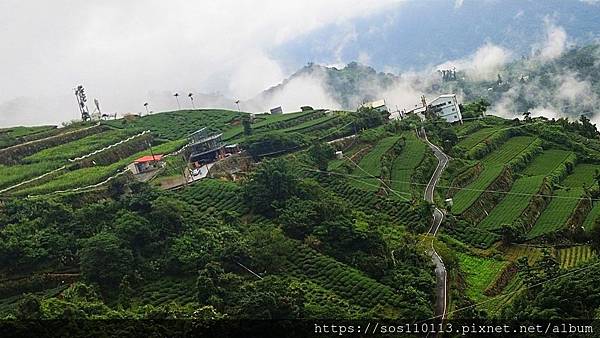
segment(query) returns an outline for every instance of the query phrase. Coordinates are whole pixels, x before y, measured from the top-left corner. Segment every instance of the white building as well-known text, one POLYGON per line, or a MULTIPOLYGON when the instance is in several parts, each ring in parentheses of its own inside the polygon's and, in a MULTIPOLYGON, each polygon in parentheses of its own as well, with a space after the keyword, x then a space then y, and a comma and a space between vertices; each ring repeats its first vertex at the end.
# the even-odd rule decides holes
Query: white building
POLYGON ((428 109, 450 123, 456 122, 458 121, 462 123, 462 116, 457 99, 456 94, 444 94, 446 95, 441 95, 428 104, 428 109))
POLYGON ((381 99, 375 101, 363 103, 361 107, 369 108, 373 109, 381 113, 389 113, 389 111, 386 105, 385 100, 381 99))
POLYGON ((458 121, 462 123, 462 116, 457 99, 456 94, 446 94, 439 96, 428 104, 426 104, 425 97, 422 97, 422 101, 423 105, 415 108, 407 112, 407 114, 424 114, 429 112, 437 115, 445 120, 450 123, 456 122, 458 121))

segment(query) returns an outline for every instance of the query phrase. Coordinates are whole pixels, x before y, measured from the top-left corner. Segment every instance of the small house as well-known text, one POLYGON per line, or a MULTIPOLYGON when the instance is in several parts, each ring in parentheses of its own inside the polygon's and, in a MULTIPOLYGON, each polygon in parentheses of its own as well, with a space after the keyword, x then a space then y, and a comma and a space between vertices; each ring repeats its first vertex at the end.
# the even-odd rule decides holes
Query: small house
POLYGON ((136 175, 151 172, 162 168, 163 164, 162 160, 163 156, 161 153, 156 155, 150 155, 141 157, 137 159, 131 164, 128 167, 131 172, 136 175))

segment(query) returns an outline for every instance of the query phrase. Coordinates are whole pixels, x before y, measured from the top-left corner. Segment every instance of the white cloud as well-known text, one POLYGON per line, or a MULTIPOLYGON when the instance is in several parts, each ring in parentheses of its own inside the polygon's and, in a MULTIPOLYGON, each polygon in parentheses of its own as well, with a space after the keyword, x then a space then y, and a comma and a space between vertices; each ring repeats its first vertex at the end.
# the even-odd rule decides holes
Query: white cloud
POLYGON ((563 53, 567 46, 567 34, 564 28, 560 26, 556 26, 550 19, 546 18, 545 23, 546 32, 545 39, 539 51, 538 58, 543 61, 547 61, 552 60, 558 57, 563 53))
POLYGON ((266 100, 261 100, 255 103, 257 111, 263 111, 273 107, 282 106, 284 112, 299 111, 301 106, 309 105, 315 108, 339 109, 340 105, 329 94, 325 88, 323 78, 318 74, 305 75, 294 77, 288 82, 282 90, 276 92, 266 100))
POLYGON ((445 69, 455 67, 459 70, 465 71, 466 75, 473 80, 491 80, 495 78, 502 66, 506 64, 511 59, 512 53, 510 50, 491 43, 485 43, 472 55, 464 59, 445 62, 437 67, 439 69, 445 69))
POLYGON ((366 65, 370 64, 371 60, 371 57, 369 53, 365 51, 360 51, 358 57, 358 62, 362 64, 366 65))
POLYGON ((454 4, 454 8, 457 9, 463 6, 464 0, 455 0, 454 4))
MULTIPOLYGON (((279 64, 269 53, 271 49, 330 24, 341 24, 352 19, 376 14, 398 4, 399 0, 368 1, 352 0, 264 1, 234 0, 192 2, 181 0, 166 1, 154 0, 140 0, 120 1, 115 0, 75 2, 70 0, 40 1, 3 0, 0 4, 0 38, 3 48, 0 58, 0 108, 7 107, 2 103, 18 97, 42 98, 69 97, 74 86, 82 82, 88 90, 90 98, 99 97, 106 111, 139 111, 141 103, 147 100, 149 91, 177 91, 190 90, 207 92, 220 91, 231 96, 249 96, 252 92, 277 83, 285 75, 279 64)), ((77 109, 70 98, 59 103, 51 113, 56 122, 71 118, 77 109)), ((6 110, 0 110, 0 123, 14 124, 25 120, 6 110)), ((155 104, 154 110, 170 109, 174 107, 155 104)), ((12 104, 14 111, 20 111, 12 104)))

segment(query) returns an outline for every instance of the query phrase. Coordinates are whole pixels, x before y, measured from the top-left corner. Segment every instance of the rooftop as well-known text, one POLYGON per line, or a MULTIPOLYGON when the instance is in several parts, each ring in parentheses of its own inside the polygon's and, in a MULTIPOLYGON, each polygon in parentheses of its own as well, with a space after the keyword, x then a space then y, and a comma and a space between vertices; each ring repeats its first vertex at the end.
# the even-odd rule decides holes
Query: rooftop
POLYGON ((144 163, 154 161, 160 161, 163 157, 163 155, 162 154, 158 154, 156 155, 150 155, 144 156, 135 160, 134 163, 144 163))

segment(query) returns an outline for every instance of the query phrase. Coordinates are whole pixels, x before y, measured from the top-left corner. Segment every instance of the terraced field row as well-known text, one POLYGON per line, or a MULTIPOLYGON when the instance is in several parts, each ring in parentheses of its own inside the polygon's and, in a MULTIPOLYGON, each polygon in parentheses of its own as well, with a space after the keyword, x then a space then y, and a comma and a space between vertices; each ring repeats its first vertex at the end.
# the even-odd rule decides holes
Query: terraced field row
POLYGON ((524 151, 537 139, 529 136, 518 136, 510 139, 504 143, 501 147, 482 159, 483 169, 476 179, 458 192, 453 196, 454 204, 452 209, 454 214, 461 214, 475 202, 483 192, 501 173, 505 165, 524 151))
POLYGON ((48 136, 51 134, 60 132, 61 131, 55 127, 57 126, 48 126, 26 127, 18 127, 6 128, 0 129, 0 149, 14 145, 20 143, 24 141, 31 140, 48 136))
POLYGON ((519 258, 523 257, 527 257, 530 265, 532 265, 539 260, 542 256, 542 251, 540 248, 526 245, 512 245, 505 249, 504 250, 504 257, 509 260, 516 262, 519 258))
POLYGON ((594 172, 597 166, 589 164, 581 164, 575 166, 573 172, 565 178, 562 182, 563 187, 554 192, 555 196, 544 210, 527 236, 530 238, 534 238, 544 234, 553 232, 564 227, 567 223, 570 217, 577 206, 579 200, 584 194, 583 186, 591 186, 594 181, 594 172))
POLYGON ((374 146, 369 153, 366 154, 360 161, 352 174, 356 176, 362 176, 363 178, 353 181, 353 185, 368 191, 375 191, 379 190, 379 184, 380 182, 377 178, 381 176, 381 168, 382 170, 381 162, 382 156, 396 144, 400 137, 398 136, 392 136, 383 139, 374 146))
POLYGON ((531 163, 524 169, 523 173, 525 176, 515 180, 511 189, 500 202, 478 226, 490 230, 500 229, 505 224, 509 225, 514 223, 528 206, 532 196, 538 192, 544 181, 544 178, 552 172, 572 154, 570 152, 562 150, 548 150, 535 157, 531 163))
POLYGON ((29 163, 52 160, 60 160, 65 161, 69 159, 84 155, 107 146, 118 142, 131 136, 131 132, 124 130, 110 130, 101 133, 88 136, 78 140, 40 151, 23 159, 24 161, 29 163))
POLYGON ((562 248, 558 250, 557 256, 561 268, 566 269, 572 268, 577 266, 580 264, 592 259, 595 255, 589 246, 581 245, 567 248, 562 248))
POLYGON ((232 182, 224 182, 211 179, 205 179, 177 192, 185 202, 195 206, 201 211, 205 211, 209 208, 215 208, 219 210, 237 211, 240 215, 244 214, 248 211, 244 203, 240 186, 232 182))
POLYGON ((143 286, 139 291, 139 302, 143 305, 151 304, 149 305, 159 306, 167 303, 174 302, 180 305, 197 302, 196 282, 195 278, 180 279, 170 278, 166 278, 157 281, 145 284, 143 286))
POLYGON ((418 213, 411 209, 411 204, 399 202, 395 199, 386 198, 372 193, 367 193, 362 189, 342 180, 335 180, 324 184, 342 198, 346 200, 358 209, 366 212, 379 211, 390 216, 396 224, 408 225, 410 224, 417 225, 424 221, 418 213))
POLYGON ((501 261, 480 257, 468 255, 459 251, 457 254, 460 268, 464 275, 467 286, 466 295, 471 299, 477 302, 484 300, 487 298, 483 293, 490 284, 495 281, 498 276, 507 263, 506 261, 501 261))
MULTIPOLYGON (((254 121, 251 125, 254 132, 258 132, 267 131, 274 128, 282 129, 295 127, 295 126, 303 123, 307 123, 313 120, 309 115, 313 115, 317 116, 315 111, 304 111, 302 112, 298 112, 275 115, 268 114, 256 115, 254 121), (295 119, 306 120, 305 117, 309 120, 296 122, 295 119), (290 124, 294 124, 291 127, 290 124)), ((223 137, 224 140, 234 142, 243 136, 243 126, 238 123, 238 124, 232 126, 228 129, 224 130, 223 137)))
POLYGON ((588 214, 582 226, 584 227, 585 231, 590 231, 593 227, 595 223, 599 218, 600 220, 600 201, 594 201, 593 204, 592 208, 588 214))
POLYGON ((526 177, 520 178, 514 181, 512 188, 509 192, 497 206, 493 208, 489 214, 478 226, 484 229, 491 230, 496 230, 502 228, 503 225, 510 225, 514 223, 527 207, 531 199, 531 195, 537 192, 544 180, 544 176, 540 176, 526 177))
POLYGON ((409 193, 411 190, 411 178, 414 172, 415 168, 417 168, 425 156, 425 152, 428 150, 427 145, 411 133, 405 134, 405 145, 400 154, 393 161, 391 173, 391 188, 396 191, 409 193))
POLYGON ((286 270, 293 276, 303 278, 307 277, 314 282, 353 304, 369 309, 379 305, 383 305, 393 309, 400 308, 403 301, 393 289, 366 276, 359 271, 313 250, 298 242, 294 241, 293 245, 294 249, 288 252, 287 259, 290 264, 286 270))
MULTIPOLYGON (((102 166, 102 165, 78 169, 71 171, 64 171, 64 173, 46 182, 30 187, 25 187, 20 190, 10 191, 16 195, 25 195, 29 194, 33 195, 50 193, 52 192, 84 187, 97 184, 105 180, 120 171, 136 159, 145 155, 149 155, 149 151, 144 151, 138 152, 109 165, 102 166)), ((153 147, 154 152, 166 154, 176 151, 185 144, 181 141, 171 141, 153 147)))
POLYGON ((482 142, 499 129, 499 127, 485 127, 478 130, 468 135, 461 139, 457 145, 464 149, 469 150, 478 144, 482 142))
POLYGON ((183 139, 193 132, 203 127, 208 127, 216 130, 231 128, 230 121, 239 116, 240 113, 228 110, 196 109, 198 110, 185 110, 170 112, 163 112, 136 118, 131 120, 123 119, 102 122, 111 126, 119 128, 139 130, 150 130, 160 138, 171 140, 183 139))

